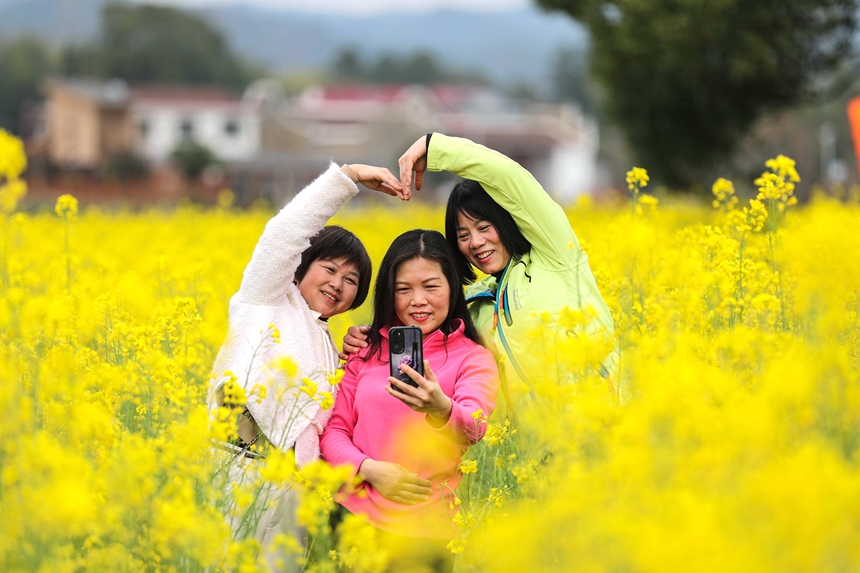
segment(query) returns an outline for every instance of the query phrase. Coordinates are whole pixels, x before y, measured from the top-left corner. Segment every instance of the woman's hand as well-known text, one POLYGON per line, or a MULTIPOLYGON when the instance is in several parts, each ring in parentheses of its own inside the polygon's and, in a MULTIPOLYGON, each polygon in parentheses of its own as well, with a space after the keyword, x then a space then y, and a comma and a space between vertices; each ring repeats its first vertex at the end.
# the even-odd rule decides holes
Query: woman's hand
POLYGON ((443 426, 447 423, 451 413, 453 404, 451 399, 444 394, 435 376, 430 367, 429 362, 424 360, 425 377, 406 364, 401 364, 399 368, 418 384, 417 388, 403 382, 394 377, 389 377, 388 381, 403 392, 399 392, 388 386, 384 387, 388 393, 401 401, 415 411, 427 414, 431 419, 431 424, 438 428, 443 426))
POLYGON ((432 482, 422 478, 398 464, 374 460, 368 457, 361 465, 358 473, 359 477, 368 483, 385 498, 402 504, 413 505, 419 502, 426 501, 432 493, 432 482))
POLYGON ((411 196, 411 190, 412 176, 414 171, 414 181, 416 190, 421 190, 423 183, 423 179, 427 166, 427 140, 426 136, 422 136, 402 155, 398 162, 400 170, 400 181, 404 197, 407 201, 411 196))
POLYGON ((339 358, 344 361, 348 360, 351 354, 357 354, 363 348, 368 347, 368 337, 367 333, 370 329, 370 325, 352 325, 348 330, 343 339, 343 345, 342 352, 339 353, 339 358))
POLYGON ((387 168, 377 167, 361 164, 350 164, 341 166, 341 171, 355 183, 359 183, 370 189, 379 191, 392 196, 397 196, 404 200, 409 199, 403 193, 401 184, 387 168))

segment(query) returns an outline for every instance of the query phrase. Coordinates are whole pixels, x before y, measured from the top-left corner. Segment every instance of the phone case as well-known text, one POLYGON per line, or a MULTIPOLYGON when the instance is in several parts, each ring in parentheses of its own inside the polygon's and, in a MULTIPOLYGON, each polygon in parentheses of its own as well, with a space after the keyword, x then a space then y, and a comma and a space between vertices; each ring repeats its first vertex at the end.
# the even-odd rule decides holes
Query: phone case
MULTIPOLYGON (((423 339, 421 329, 415 326, 403 326, 401 327, 390 327, 389 332, 389 343, 390 375, 414 387, 418 386, 411 378, 400 370, 400 364, 405 363, 424 376, 423 361, 423 339)), ((395 389, 399 390, 396 386, 392 385, 395 389)))

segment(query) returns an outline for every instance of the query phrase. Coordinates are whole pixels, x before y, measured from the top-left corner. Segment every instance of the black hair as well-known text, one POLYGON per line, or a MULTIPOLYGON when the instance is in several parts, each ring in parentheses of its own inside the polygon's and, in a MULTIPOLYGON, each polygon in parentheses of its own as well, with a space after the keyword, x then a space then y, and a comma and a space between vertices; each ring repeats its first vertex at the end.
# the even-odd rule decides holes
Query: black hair
POLYGON ((300 264, 295 273, 295 281, 300 282, 304 277, 312 263, 317 260, 326 260, 331 261, 342 258, 356 267, 359 274, 356 296, 349 310, 357 308, 366 300, 370 287, 372 272, 371 260, 362 242, 351 232, 338 225, 326 226, 310 239, 310 246, 302 252, 300 264))
POLYGON ((440 232, 432 230, 415 229, 402 234, 394 240, 385 255, 380 265, 375 282, 373 304, 374 310, 371 328, 368 335, 369 349, 365 357, 368 358, 375 353, 382 353, 380 329, 396 324, 397 317, 394 306, 396 276, 401 264, 419 257, 439 264, 450 289, 450 298, 448 314, 439 328, 447 336, 456 330, 456 319, 462 320, 465 326, 465 335, 475 342, 480 344, 481 340, 469 313, 462 286, 462 278, 457 271, 451 249, 440 232))
POLYGON ((445 218, 445 235, 454 257, 456 267, 465 284, 472 283, 477 277, 469 261, 459 250, 457 235, 460 213, 476 221, 486 220, 493 225, 503 246, 512 259, 519 258, 531 249, 531 245, 519 229, 511 214, 492 199, 483 187, 476 181, 464 179, 457 183, 452 190, 448 199, 445 218))

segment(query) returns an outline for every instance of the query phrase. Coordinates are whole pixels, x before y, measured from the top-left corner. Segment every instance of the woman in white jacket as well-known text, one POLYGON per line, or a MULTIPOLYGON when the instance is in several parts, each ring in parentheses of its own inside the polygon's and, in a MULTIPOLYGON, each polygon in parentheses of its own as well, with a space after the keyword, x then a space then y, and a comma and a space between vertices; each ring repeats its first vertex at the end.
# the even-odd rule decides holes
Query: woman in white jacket
MULTIPOLYGON (((213 367, 208 403, 209 414, 220 419, 228 411, 238 419, 238 436, 217 446, 232 452, 228 484, 254 483, 257 459, 267 446, 294 452, 299 467, 319 458, 319 437, 331 414, 331 408, 321 408, 319 393, 333 391, 328 378, 339 366, 338 353, 326 322, 328 318, 359 306, 366 299, 371 279, 371 262, 362 244, 353 234, 339 227, 323 227, 339 208, 358 191, 357 183, 390 195, 399 196, 402 186, 388 169, 357 164, 339 167, 334 164, 303 190, 268 223, 245 270, 241 286, 230 302, 228 334, 213 367), (317 385, 314 397, 298 388, 305 377, 317 385)), ((261 542, 270 564, 276 560, 270 546, 277 533, 295 534, 299 531, 294 519, 296 501, 291 490, 266 488, 255 496, 258 502, 241 516, 230 515, 235 537, 251 534, 261 542)))

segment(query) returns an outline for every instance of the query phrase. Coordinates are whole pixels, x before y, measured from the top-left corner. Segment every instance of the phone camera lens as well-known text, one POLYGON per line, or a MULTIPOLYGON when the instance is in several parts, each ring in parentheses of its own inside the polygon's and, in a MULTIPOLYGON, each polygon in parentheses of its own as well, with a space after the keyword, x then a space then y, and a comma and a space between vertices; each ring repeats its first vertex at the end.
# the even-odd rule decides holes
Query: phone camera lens
POLYGON ((392 351, 396 353, 403 352, 405 346, 404 341, 404 336, 403 332, 399 330, 395 330, 392 334, 391 339, 392 351))

